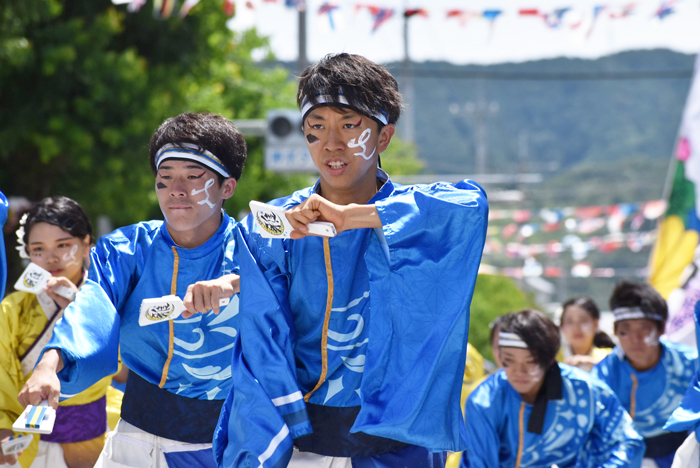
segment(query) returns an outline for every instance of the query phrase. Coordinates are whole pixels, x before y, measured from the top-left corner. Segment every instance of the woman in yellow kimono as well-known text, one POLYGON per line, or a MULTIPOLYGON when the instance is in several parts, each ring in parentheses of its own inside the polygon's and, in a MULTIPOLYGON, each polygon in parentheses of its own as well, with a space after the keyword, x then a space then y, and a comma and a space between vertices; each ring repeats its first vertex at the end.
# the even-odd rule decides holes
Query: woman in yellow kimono
MULTIPOLYGON (((19 254, 53 274, 44 290, 37 294, 20 291, 11 294, 0 304, 0 442, 14 435, 12 425, 24 410, 16 398, 31 373, 44 346, 51 337, 53 327, 70 301, 55 292, 63 287, 75 291, 84 281, 85 265, 92 238, 92 229, 86 214, 80 205, 67 197, 53 197, 42 200, 23 217, 18 232, 19 254)), ((0 467, 11 466, 26 468, 85 468, 93 466, 103 446, 107 427, 106 394, 112 378, 107 377, 80 393, 62 402, 57 411, 53 433, 46 435, 35 434, 32 444, 18 457, 0 454, 0 467)))

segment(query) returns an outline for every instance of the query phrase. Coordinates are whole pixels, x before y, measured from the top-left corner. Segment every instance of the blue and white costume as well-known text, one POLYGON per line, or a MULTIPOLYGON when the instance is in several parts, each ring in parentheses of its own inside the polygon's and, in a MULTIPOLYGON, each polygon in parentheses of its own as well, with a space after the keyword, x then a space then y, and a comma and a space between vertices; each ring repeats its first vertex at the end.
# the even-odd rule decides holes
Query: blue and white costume
POLYGON ((670 432, 664 429, 664 425, 675 408, 679 405, 696 369, 697 351, 688 346, 661 340, 661 355, 659 361, 652 369, 641 372, 636 371, 625 357, 621 347, 617 346, 612 353, 605 358, 592 369, 592 374, 602 380, 610 386, 633 419, 636 429, 644 438, 647 445, 646 458, 658 459, 672 457, 672 454, 685 437, 685 434, 670 432))
POLYGON ((141 300, 173 294, 183 298, 188 286, 198 281, 214 279, 234 271, 237 265, 234 255, 235 237, 238 229, 235 220, 222 212, 222 222, 215 234, 199 247, 187 249, 175 245, 163 221, 144 222, 123 228, 101 238, 91 252, 91 262, 88 280, 55 327, 52 339, 45 349, 56 348, 61 351, 65 368, 59 373, 62 399, 80 392, 102 377, 116 372, 119 349, 123 362, 131 369, 122 407, 122 419, 142 430, 161 437, 194 444, 210 444, 223 401, 231 388, 231 355, 236 331, 232 320, 238 311, 238 295, 234 296, 228 306, 217 315, 210 313, 141 327, 138 322, 141 300))
MULTIPOLYGON (((215 437, 214 448, 219 466, 286 466, 292 451, 292 438, 300 450, 335 457, 351 457, 354 465, 393 466, 381 453, 398 461, 396 453, 421 448, 424 461, 432 456, 427 452, 460 451, 464 446, 464 425, 459 404, 466 352, 470 304, 485 237, 488 210, 484 191, 473 182, 396 187, 380 169, 377 178, 383 185, 368 203, 375 205, 384 228, 348 230, 332 238, 308 237, 298 240, 263 239, 250 216, 243 221, 238 246, 241 265, 241 295, 240 334, 235 343, 233 371, 235 389, 227 399, 215 437)), ((302 202, 316 190, 318 184, 271 203, 290 208, 302 202)))
MULTIPOLYGON (((700 371, 696 371, 690 384, 687 389, 679 406, 673 412, 664 427, 664 430, 677 432, 694 430, 695 434, 695 442, 700 441, 700 386, 699 375, 700 371)), ((696 337, 696 342, 700 345, 700 302, 695 304, 694 314, 696 337)), ((699 460, 694 456, 689 456, 687 462, 687 466, 698 466, 699 460)), ((697 446, 697 443, 693 445, 697 446)))
POLYGON ((583 371, 564 364, 559 364, 561 379, 561 399, 550 399, 547 405, 541 434, 526 431, 534 406, 524 402, 519 394, 509 383, 503 368, 490 376, 474 390, 468 399, 465 408, 468 448, 463 454, 462 465, 472 468, 523 468, 528 467, 549 468, 555 465, 559 467, 639 467, 644 450, 644 444, 640 435, 635 431, 631 419, 609 387, 583 371))

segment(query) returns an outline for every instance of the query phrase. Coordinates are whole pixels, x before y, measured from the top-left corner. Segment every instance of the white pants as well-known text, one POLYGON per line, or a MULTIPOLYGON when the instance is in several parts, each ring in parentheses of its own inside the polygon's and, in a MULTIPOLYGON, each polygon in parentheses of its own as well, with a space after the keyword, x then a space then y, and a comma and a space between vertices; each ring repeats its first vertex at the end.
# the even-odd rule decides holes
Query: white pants
MULTIPOLYGON (((39 441, 37 456, 31 464, 31 468, 68 468, 65 462, 62 448, 60 444, 42 441, 39 441)), ((18 461, 14 464, 10 465, 5 463, 0 465, 0 468, 22 468, 18 461)))
POLYGON ((295 446, 294 448, 290 463, 287 468, 352 468, 351 458, 334 457, 319 455, 307 452, 299 452, 295 446))
POLYGON ((104 448, 94 468, 168 468, 164 453, 211 449, 212 444, 192 444, 159 437, 144 431, 120 419, 114 431, 109 432, 104 448))
POLYGON ((673 461, 672 468, 700 468, 700 445, 697 440, 695 432, 692 432, 677 450, 673 461))

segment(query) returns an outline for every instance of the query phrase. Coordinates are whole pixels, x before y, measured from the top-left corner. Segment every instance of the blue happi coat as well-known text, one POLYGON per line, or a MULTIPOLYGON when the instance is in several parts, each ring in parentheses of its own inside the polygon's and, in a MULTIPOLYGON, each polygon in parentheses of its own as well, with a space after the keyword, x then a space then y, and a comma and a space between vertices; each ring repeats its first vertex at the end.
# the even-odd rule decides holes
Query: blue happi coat
POLYGON ((646 439, 653 438, 668 432, 664 426, 674 409, 679 405, 695 371, 697 360, 697 351, 689 346, 660 340, 662 349, 659 361, 652 369, 641 372, 636 371, 625 358, 621 347, 617 346, 614 351, 595 366, 591 372, 610 386, 624 407, 632 415, 636 429, 646 439))
POLYGON ((465 407, 468 446, 462 457, 462 467, 477 468, 513 468, 549 468, 553 466, 585 468, 590 467, 639 467, 644 453, 644 442, 633 426, 631 419, 609 387, 583 371, 560 363, 563 399, 549 401, 547 405, 542 434, 533 433, 526 431, 533 406, 524 402, 519 394, 508 382, 503 368, 490 376, 471 393, 465 407))
POLYGON ((55 327, 52 338, 46 348, 58 348, 63 356, 64 368, 59 374, 62 398, 78 393, 103 377, 117 372, 118 350, 125 365, 148 383, 176 395, 197 400, 224 400, 231 387, 231 352, 236 331, 233 327, 233 317, 238 313, 238 296, 234 296, 229 305, 218 314, 197 314, 189 319, 177 319, 172 322, 164 322, 142 327, 138 323, 141 300, 173 294, 183 298, 189 285, 198 281, 214 279, 232 272, 236 265, 234 250, 237 225, 235 221, 223 212, 221 225, 214 235, 199 247, 188 249, 176 246, 162 221, 143 222, 119 229, 99 240, 91 252, 91 262, 88 279, 55 327))
MULTIPOLYGON (((310 406, 343 412, 345 407, 359 411, 350 430, 439 451, 464 448, 464 424, 459 406, 462 377, 465 363, 470 304, 485 238, 488 209, 484 191, 472 181, 401 187, 394 185, 381 170, 384 185, 368 203, 375 205, 384 228, 348 230, 332 238, 308 237, 298 240, 263 239, 250 216, 243 220, 238 248, 241 267, 240 333, 234 348, 233 371, 235 386, 224 406, 213 444, 219 466, 285 466, 291 455, 292 439, 312 433, 305 396, 310 406)), ((290 208, 304 201, 317 187, 310 187, 271 203, 290 208)))
MULTIPOLYGON (((698 371, 696 370, 679 406, 675 409, 666 423, 664 430, 677 432, 695 430, 697 439, 700 440, 700 384, 698 371)), ((695 304, 694 314, 696 337, 696 342, 700 347, 700 302, 695 304)))

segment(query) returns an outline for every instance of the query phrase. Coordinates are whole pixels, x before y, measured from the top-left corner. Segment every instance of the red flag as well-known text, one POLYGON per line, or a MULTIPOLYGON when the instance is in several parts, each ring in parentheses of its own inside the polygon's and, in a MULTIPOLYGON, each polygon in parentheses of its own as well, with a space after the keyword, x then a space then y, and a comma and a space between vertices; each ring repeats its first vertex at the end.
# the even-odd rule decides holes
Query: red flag
POLYGON ((481 14, 477 12, 473 11, 463 10, 458 9, 454 9, 447 12, 447 18, 455 18, 459 19, 461 27, 465 25, 469 19, 481 16, 481 14))
POLYGON ((222 9, 226 15, 226 16, 231 17, 235 16, 235 4, 234 0, 224 0, 222 5, 222 9))
POLYGON ((533 213, 529 210, 518 210, 513 213, 513 218, 516 222, 521 223, 527 222, 531 217, 533 213))
POLYGON ((404 17, 409 18, 413 16, 418 15, 425 17, 428 17, 428 11, 422 8, 418 8, 416 9, 406 9, 404 12, 404 17))
POLYGON ((555 277, 555 278, 564 276, 564 273, 562 268, 554 266, 547 266, 544 270, 544 276, 547 277, 555 277))
POLYGON ((365 8, 370 12, 374 19, 374 23, 373 27, 372 32, 375 32, 381 25, 392 17, 394 13, 394 9, 390 8, 382 8, 377 6, 369 5, 359 5, 360 4, 356 5, 356 11, 365 8))

